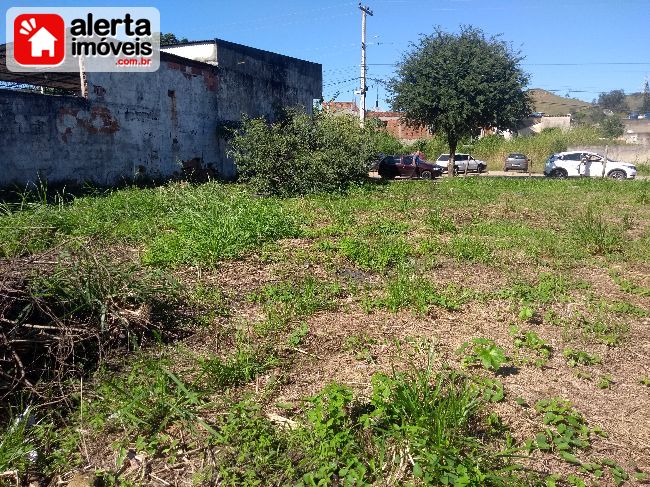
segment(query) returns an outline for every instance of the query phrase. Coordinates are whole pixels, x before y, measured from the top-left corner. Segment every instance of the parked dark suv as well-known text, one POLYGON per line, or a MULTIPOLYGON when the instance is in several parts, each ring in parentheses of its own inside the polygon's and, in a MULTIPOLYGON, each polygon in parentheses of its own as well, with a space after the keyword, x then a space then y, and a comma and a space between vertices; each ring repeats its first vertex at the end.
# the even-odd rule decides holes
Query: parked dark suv
POLYGON ((428 162, 418 154, 411 154, 409 155, 391 155, 383 157, 378 164, 378 172, 381 178, 386 179, 393 179, 399 177, 430 179, 441 176, 443 168, 441 166, 428 162))

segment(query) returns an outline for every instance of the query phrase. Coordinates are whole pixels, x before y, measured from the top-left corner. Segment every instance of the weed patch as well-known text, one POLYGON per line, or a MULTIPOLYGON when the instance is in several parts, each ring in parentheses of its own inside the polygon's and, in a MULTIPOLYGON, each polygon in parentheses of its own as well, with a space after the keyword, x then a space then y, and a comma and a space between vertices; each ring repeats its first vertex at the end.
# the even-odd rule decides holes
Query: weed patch
POLYGON ((563 352, 563 355, 565 358, 569 367, 575 367, 579 365, 583 365, 587 366, 601 363, 600 357, 594 354, 590 354, 584 351, 575 350, 570 348, 566 348, 563 352))
POLYGON ((335 309, 337 300, 344 292, 343 287, 336 283, 326 283, 319 281, 312 277, 308 277, 300 282, 285 281, 267 285, 248 296, 249 300, 263 305, 267 316, 266 327, 282 329, 291 321, 311 315, 318 311, 335 309))
POLYGON ((442 251, 460 261, 464 261, 488 263, 492 260, 492 254, 489 248, 480 240, 474 237, 463 235, 455 235, 450 241, 448 245, 443 246, 442 251))
POLYGON ((439 234, 448 233, 457 233, 457 228, 453 219, 443 215, 441 210, 438 210, 429 212, 425 219, 428 228, 439 234))
POLYGON ((629 324, 611 320, 604 316, 597 316, 591 318, 582 316, 579 321, 579 325, 586 336, 595 341, 610 346, 616 346, 621 344, 629 332, 629 324))
POLYGON ((396 267, 406 262, 406 260, 412 253, 411 247, 402 238, 379 238, 371 242, 361 240, 354 238, 347 237, 342 239, 339 245, 339 252, 348 259, 359 267, 363 269, 382 272, 391 267, 396 267))
POLYGON ((523 364, 532 364, 537 367, 542 367, 552 355, 552 349, 548 342, 544 340, 535 332, 531 330, 520 333, 517 333, 514 338, 514 344, 516 349, 520 351, 527 351, 527 354, 518 354, 515 358, 515 362, 523 364))
POLYGON ((593 207, 589 207, 584 213, 573 222, 572 226, 579 244, 586 248, 588 252, 594 255, 605 255, 621 251, 623 248, 623 229, 606 221, 593 207))
POLYGON ((628 279, 623 278, 619 273, 615 271, 611 271, 610 275, 614 281, 620 286, 621 290, 627 293, 634 294, 641 296, 650 296, 650 288, 645 287, 637 284, 628 279))
POLYGON ((533 284, 523 281, 516 282, 509 288, 503 290, 498 293, 499 297, 506 299, 512 299, 526 305, 545 304, 549 304, 557 302, 563 302, 569 299, 571 290, 577 287, 582 287, 582 284, 572 282, 571 280, 561 275, 548 273, 541 273, 537 283, 533 284))
POLYGON ((420 314, 427 314, 432 307, 439 307, 451 311, 458 311, 462 304, 472 298, 472 293, 450 284, 445 287, 437 288, 429 281, 421 277, 410 275, 406 272, 399 272, 390 279, 386 287, 385 296, 367 300, 364 306, 368 312, 374 309, 387 309, 392 312, 396 312, 402 309, 411 309, 420 314))
POLYGON ((475 338, 470 342, 464 342, 456 353, 464 355, 461 362, 465 366, 481 366, 488 370, 497 371, 507 360, 503 348, 497 346, 493 340, 484 338, 475 338))

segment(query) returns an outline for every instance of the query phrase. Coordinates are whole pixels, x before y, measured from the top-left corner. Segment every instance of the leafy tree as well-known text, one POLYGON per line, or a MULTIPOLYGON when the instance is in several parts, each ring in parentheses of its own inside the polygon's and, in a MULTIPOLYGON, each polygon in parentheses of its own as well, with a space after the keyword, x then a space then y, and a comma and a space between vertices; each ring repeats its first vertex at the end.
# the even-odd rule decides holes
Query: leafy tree
POLYGON ((378 130, 371 122, 362 128, 356 117, 331 114, 318 110, 312 115, 296 110, 289 110, 278 122, 270 123, 263 119, 244 119, 240 127, 235 129, 231 138, 229 154, 235 159, 240 180, 248 182, 260 193, 288 196, 322 192, 345 191, 353 183, 362 181, 367 177, 370 164, 376 156, 383 137, 378 135, 378 130))
POLYGON ((463 137, 471 135, 482 127, 491 127, 499 129, 516 129, 522 119, 531 112, 531 101, 524 90, 529 78, 520 68, 521 55, 498 37, 488 37, 478 29, 467 26, 461 28, 460 34, 447 33, 438 29, 434 34, 422 37, 404 57, 398 65, 397 75, 389 83, 389 88, 392 93, 392 109, 403 112, 405 121, 412 126, 426 125, 435 133, 445 133, 451 156, 449 162, 449 175, 453 175, 453 163, 459 140, 463 137))
POLYGON ((582 126, 593 126, 602 122, 607 116, 603 113, 603 109, 599 107, 589 107, 579 111, 573 115, 572 119, 572 123, 582 126))
POLYGON ((617 112, 623 112, 628 111, 628 107, 626 101, 625 94, 623 90, 613 90, 607 93, 601 93, 598 98, 597 103, 601 108, 605 108, 617 112))
POLYGON ((644 88, 642 98, 642 104, 640 110, 643 113, 650 113, 650 85, 648 81, 649 80, 645 80, 644 88))
POLYGON ((166 46, 189 42, 187 38, 184 37, 180 39, 173 33, 161 33, 160 38, 160 42, 161 46, 166 46))
POLYGON ((624 125, 622 121, 616 116, 609 116, 604 118, 600 124, 603 136, 611 138, 615 138, 623 135, 624 131, 624 125))

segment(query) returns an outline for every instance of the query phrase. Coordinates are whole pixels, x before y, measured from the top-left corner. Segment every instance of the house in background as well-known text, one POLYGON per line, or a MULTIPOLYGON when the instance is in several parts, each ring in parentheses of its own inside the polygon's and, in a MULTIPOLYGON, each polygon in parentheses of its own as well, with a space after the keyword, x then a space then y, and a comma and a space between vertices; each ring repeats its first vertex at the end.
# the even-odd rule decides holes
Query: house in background
POLYGON ((635 120, 623 120, 624 128, 624 133, 620 138, 627 143, 648 146, 650 146, 650 119, 637 119, 635 120))
MULTIPOLYGON (((383 122, 387 131, 402 142, 413 142, 420 139, 427 139, 433 136, 426 127, 410 127, 403 122, 401 113, 389 111, 366 111, 366 118, 376 118, 383 122)), ((323 102, 323 108, 327 111, 334 113, 359 116, 359 109, 355 102, 343 102, 331 101, 329 102, 323 102)))

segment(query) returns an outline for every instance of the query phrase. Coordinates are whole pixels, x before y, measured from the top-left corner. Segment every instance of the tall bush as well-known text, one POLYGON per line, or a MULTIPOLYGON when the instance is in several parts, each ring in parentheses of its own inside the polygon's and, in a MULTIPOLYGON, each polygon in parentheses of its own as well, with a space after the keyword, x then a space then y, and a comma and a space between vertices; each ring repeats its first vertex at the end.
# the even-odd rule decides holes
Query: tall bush
POLYGON ((358 120, 350 116, 330 114, 319 110, 312 114, 306 114, 296 110, 289 110, 278 122, 270 123, 263 119, 245 119, 240 128, 236 129, 231 140, 230 153, 236 162, 239 179, 250 183, 255 190, 261 193, 289 196, 311 193, 341 191, 366 178, 370 164, 377 157, 379 144, 385 137, 379 135, 379 127, 369 122, 365 128, 360 127, 358 120))

